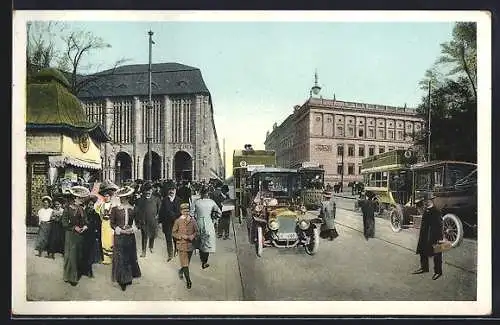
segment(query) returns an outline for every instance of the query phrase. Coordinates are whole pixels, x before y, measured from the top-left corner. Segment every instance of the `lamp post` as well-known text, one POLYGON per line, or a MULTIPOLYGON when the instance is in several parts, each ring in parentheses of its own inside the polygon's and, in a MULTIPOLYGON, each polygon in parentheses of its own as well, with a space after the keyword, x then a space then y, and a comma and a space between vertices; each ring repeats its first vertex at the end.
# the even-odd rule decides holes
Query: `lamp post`
POLYGON ((340 154, 341 152, 341 178, 340 191, 343 192, 343 187, 344 169, 344 145, 342 144, 340 148, 341 149, 340 154))
POLYGON ((151 85, 152 79, 152 44, 154 44, 152 37, 154 33, 150 30, 148 33, 149 37, 149 56, 148 79, 148 89, 149 89, 148 93, 147 116, 147 141, 148 157, 147 176, 147 180, 152 181, 152 155, 151 150, 152 130, 151 123, 152 95, 152 89, 151 85))
POLYGON ((121 162, 119 159, 117 162, 117 171, 118 179, 117 177, 118 183, 118 185, 121 185, 122 180, 121 173, 121 162))

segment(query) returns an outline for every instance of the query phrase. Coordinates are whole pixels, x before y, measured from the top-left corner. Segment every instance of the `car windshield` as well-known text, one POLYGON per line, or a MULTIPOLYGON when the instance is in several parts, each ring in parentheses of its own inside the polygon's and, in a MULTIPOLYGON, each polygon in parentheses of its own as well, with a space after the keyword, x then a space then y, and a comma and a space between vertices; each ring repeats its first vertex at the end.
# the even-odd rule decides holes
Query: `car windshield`
POLYGON ((299 184, 297 174, 291 173, 260 173, 253 178, 252 183, 252 191, 255 196, 259 191, 265 191, 270 193, 274 197, 292 197, 296 193, 299 188, 299 184))
POLYGON ((474 171, 465 177, 457 181, 455 185, 460 186, 468 185, 473 184, 477 184, 477 170, 474 170, 474 171))

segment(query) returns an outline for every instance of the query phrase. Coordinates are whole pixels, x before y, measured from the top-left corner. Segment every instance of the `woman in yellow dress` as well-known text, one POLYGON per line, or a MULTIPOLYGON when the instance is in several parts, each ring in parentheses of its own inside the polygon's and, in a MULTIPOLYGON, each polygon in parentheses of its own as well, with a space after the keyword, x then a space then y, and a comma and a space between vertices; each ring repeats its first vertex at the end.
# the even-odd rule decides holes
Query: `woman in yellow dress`
POLYGON ((118 190, 118 186, 110 182, 107 182, 100 185, 99 194, 103 196, 104 200, 100 204, 96 205, 96 211, 99 215, 101 219, 101 239, 103 258, 102 264, 110 265, 112 262, 113 248, 114 236, 114 232, 111 226, 110 221, 110 215, 112 207, 116 205, 113 201, 114 193, 118 190))

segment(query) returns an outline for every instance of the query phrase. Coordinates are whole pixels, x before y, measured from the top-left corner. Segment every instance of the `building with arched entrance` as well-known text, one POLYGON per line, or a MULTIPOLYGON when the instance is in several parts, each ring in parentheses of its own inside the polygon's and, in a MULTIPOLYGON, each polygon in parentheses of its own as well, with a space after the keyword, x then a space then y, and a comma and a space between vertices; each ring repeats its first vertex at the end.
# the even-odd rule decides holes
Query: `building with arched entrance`
POLYGON ((102 150, 103 166, 102 179, 111 179, 118 183, 128 179, 147 179, 149 157, 147 144, 149 127, 151 138, 151 179, 198 180, 224 176, 224 169, 214 118, 211 94, 206 86, 199 69, 177 63, 152 64, 152 105, 148 107, 148 64, 122 66, 115 69, 101 72, 92 76, 85 76, 89 81, 86 86, 78 95, 83 104, 90 121, 102 123, 112 139, 102 150))

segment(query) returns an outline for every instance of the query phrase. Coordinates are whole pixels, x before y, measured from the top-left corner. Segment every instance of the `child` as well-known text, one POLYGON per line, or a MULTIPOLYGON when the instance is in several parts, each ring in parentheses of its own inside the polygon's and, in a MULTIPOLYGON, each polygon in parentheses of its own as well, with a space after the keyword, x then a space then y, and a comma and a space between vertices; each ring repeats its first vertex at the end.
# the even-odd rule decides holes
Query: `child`
POLYGON ((180 279, 186 278, 186 286, 189 290, 192 285, 189 273, 189 263, 194 250, 193 241, 198 234, 198 228, 195 219, 191 217, 189 213, 190 211, 188 202, 180 204, 181 216, 175 220, 173 227, 172 234, 176 240, 179 259, 181 267, 179 270, 179 275, 180 279))

